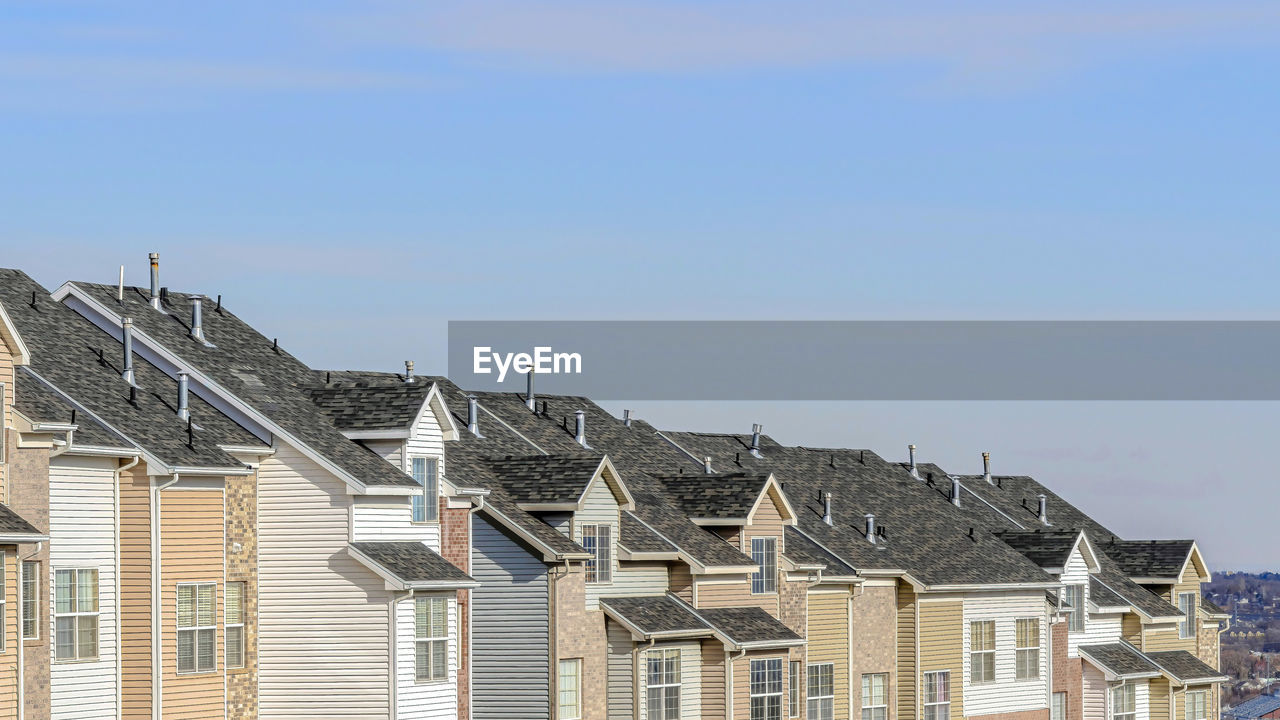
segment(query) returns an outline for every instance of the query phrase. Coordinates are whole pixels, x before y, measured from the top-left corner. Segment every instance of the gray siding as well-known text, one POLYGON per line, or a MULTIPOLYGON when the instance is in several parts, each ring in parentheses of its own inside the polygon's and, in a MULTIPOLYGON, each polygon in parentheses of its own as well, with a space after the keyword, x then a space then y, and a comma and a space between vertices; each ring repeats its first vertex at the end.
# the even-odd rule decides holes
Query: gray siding
POLYGON ((537 720, 550 718, 549 627, 548 567, 477 514, 474 525, 471 574, 482 586, 473 591, 473 640, 472 659, 474 720, 537 720))
POLYGON ((634 693, 633 642, 630 633, 620 625, 608 620, 607 627, 608 656, 607 703, 609 720, 631 720, 635 714, 633 697, 634 693))

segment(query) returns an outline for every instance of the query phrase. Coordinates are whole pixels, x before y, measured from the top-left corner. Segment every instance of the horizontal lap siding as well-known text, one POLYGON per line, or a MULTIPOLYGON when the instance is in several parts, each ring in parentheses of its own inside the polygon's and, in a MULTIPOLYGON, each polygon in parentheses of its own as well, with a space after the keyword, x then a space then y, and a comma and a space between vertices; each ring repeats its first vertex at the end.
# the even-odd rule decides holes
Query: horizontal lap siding
POLYGON ((415 600, 411 598, 399 601, 397 605, 396 633, 397 637, 397 664, 396 671, 398 682, 397 702, 399 717, 404 720, 443 720, 457 717, 457 636, 458 630, 456 593, 432 595, 423 594, 418 597, 447 597, 448 617, 448 673, 445 681, 419 683, 416 679, 415 630, 415 600))
POLYGON ((381 580, 347 554, 348 497, 345 484, 288 445, 278 444, 276 454, 264 461, 259 468, 258 514, 259 528, 259 684, 260 718, 385 718, 390 714, 388 594, 381 580))
POLYGON ((435 551, 440 552, 440 527, 438 523, 413 523, 409 497, 354 496, 355 540, 359 542, 400 541, 421 541, 435 551))
POLYGON ((224 496, 221 490, 170 490, 160 491, 161 563, 161 656, 163 677, 161 706, 165 720, 209 720, 225 717, 224 616, 224 496), (216 583, 216 668, 215 672, 177 674, 177 587, 179 583, 209 583, 216 583))
POLYGON ((778 593, 766 594, 751 594, 750 575, 727 575, 703 576, 695 580, 695 594, 697 608, 717 608, 755 606, 763 609, 776 617, 779 613, 778 593))
POLYGON ((614 621, 607 621, 608 665, 607 694, 607 720, 631 720, 634 716, 634 692, 635 672, 633 656, 634 644, 630 632, 614 621))
POLYGON ((476 720, 533 720, 550 718, 549 627, 549 591, 546 565, 477 514, 473 526, 472 575, 482 586, 472 591, 473 610, 472 648, 473 715, 476 720))
POLYGON ((924 673, 950 670, 951 706, 951 716, 959 717, 964 715, 965 660, 963 656, 963 644, 964 640, 963 621, 964 610, 962 601, 930 601, 924 600, 919 603, 920 623, 920 671, 924 673))
MULTIPOLYGON (((1084 664, 1082 684, 1083 690, 1082 698, 1083 720, 1106 720, 1106 702, 1107 684, 1102 672, 1089 663, 1084 664)), ((1160 716, 1160 720, 1164 720, 1165 716, 1160 716)))
POLYGON ((150 505, 150 480, 141 465, 122 473, 120 490, 121 578, 121 616, 122 638, 121 648, 123 717, 127 720, 149 720, 152 716, 152 609, 150 505))
POLYGON ((785 718, 788 714, 788 694, 791 653, 787 650, 765 650, 748 652, 745 656, 738 658, 736 653, 732 656, 738 659, 732 661, 733 685, 733 717, 737 720, 744 720, 750 717, 750 665, 752 660, 761 660, 778 657, 782 662, 782 713, 785 718))
MULTIPOLYGON (((50 669, 50 691, 51 717, 57 720, 93 720, 114 715, 116 710, 116 668, 117 658, 115 572, 114 459, 83 458, 63 456, 55 459, 50 468, 50 564, 52 570, 78 568, 97 569, 99 578, 99 654, 96 662, 53 662, 50 669)), ((49 585, 40 589, 40 602, 53 598, 55 573, 49 572, 49 585)), ((40 633, 47 638, 53 638, 54 621, 51 610, 40 633)))
MULTIPOLYGON (((653 587, 652 572, 647 579, 643 571, 638 574, 631 569, 624 578, 620 570, 617 549, 620 524, 620 513, 618 503, 608 483, 602 475, 594 480, 587 490, 582 509, 574 514, 573 523, 576 541, 582 542, 582 525, 587 524, 609 525, 613 544, 611 555, 613 578, 609 584, 590 583, 585 586, 586 610, 598 610, 600 596, 609 596, 641 594, 647 589, 653 587)), ((665 571, 662 575, 663 588, 652 592, 662 593, 665 588, 665 571)))
POLYGON ((917 715, 917 700, 916 689, 919 676, 916 660, 916 595, 909 585, 899 582, 897 597, 897 632, 898 688, 897 699, 899 720, 914 720, 917 715))
POLYGON ((17 718, 18 677, 17 672, 17 614, 13 609, 18 601, 16 565, 21 561, 17 560, 14 546, 0 546, 3 557, 4 604, 3 621, 0 630, 4 635, 5 651, 0 654, 0 718, 17 718))
POLYGON ((835 717, 840 718, 848 717, 851 692, 849 670, 849 592, 809 592, 807 600, 807 661, 809 665, 832 663, 833 671, 835 717))
POLYGON ((724 647, 717 642, 704 640, 701 646, 702 667, 701 672, 702 689, 701 720, 723 720, 726 716, 727 703, 726 672, 725 664, 726 656, 724 647))
MULTIPOLYGON (((1078 585, 1083 589, 1083 598, 1086 609, 1091 601, 1091 596, 1088 567, 1078 546, 1065 563, 1060 580, 1063 584, 1078 585)), ((1072 658, 1079 657, 1078 647, 1083 644, 1091 644, 1094 640, 1086 634, 1071 632, 1068 636, 1068 656, 1072 658)), ((1086 630, 1089 630, 1093 618, 1089 616, 1086 610, 1086 630)))
POLYGON ((962 624, 965 691, 964 695, 965 709, 969 715, 1020 712, 1048 708, 1047 686, 1049 644, 1043 590, 1018 593, 973 593, 964 598, 964 620, 962 624), (969 622, 991 620, 995 622, 996 653, 995 658, 996 682, 975 685, 969 684, 971 638, 969 622), (1016 624, 1018 619, 1036 619, 1039 624, 1039 671, 1036 680, 1016 680, 1016 624))

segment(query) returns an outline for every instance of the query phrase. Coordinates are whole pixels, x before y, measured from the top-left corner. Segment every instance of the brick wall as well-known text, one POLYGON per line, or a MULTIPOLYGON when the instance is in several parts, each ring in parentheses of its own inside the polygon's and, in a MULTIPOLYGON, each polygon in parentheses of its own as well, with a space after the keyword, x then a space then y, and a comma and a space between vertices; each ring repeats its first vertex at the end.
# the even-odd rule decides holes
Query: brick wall
POLYGON ((257 643, 257 539, 256 534, 257 478, 255 474, 247 476, 231 476, 226 478, 225 539, 226 581, 245 583, 244 608, 245 668, 227 670, 227 717, 231 720, 253 720, 257 718, 257 676, 258 666, 257 643))
POLYGON ((1067 692, 1066 720, 1083 720, 1082 695, 1082 660, 1068 657, 1068 623, 1063 621, 1052 624, 1050 630, 1052 673, 1052 692, 1067 692))
POLYGON ((965 716, 971 720, 975 720, 979 718, 983 720, 1048 720, 1049 716, 1049 709, 1041 709, 1035 710, 1007 713, 998 713, 982 715, 973 715, 965 716))
MULTIPOLYGON (((779 603, 780 613, 779 618, 783 624, 802 637, 806 637, 807 627, 807 582, 802 580, 794 581, 783 580, 779 587, 779 603)), ((791 650, 789 661, 799 662, 801 671, 798 687, 800 708, 804 708, 807 701, 807 648, 802 646, 791 650)))
MULTIPOLYGON (((465 572, 470 572, 471 525, 471 513, 469 508, 450 509, 446 498, 440 498, 440 505, 442 557, 465 572)), ((457 690, 458 694, 458 718, 465 719, 470 717, 470 615, 470 590, 457 590, 459 641, 458 656, 459 660, 457 690)))
POLYGON ((869 587, 856 591, 852 604, 852 646, 850 674, 851 717, 860 717, 862 704, 862 674, 885 673, 889 674, 887 693, 889 699, 888 718, 892 720, 897 716, 897 675, 896 648, 897 592, 894 587, 869 587))
POLYGON ((553 706, 557 703, 555 690, 558 686, 558 660, 581 658, 582 720, 605 720, 607 711, 607 644, 604 615, 600 610, 588 611, 585 606, 585 568, 579 562, 567 574, 562 565, 553 573, 552 608, 555 631, 556 656, 553 667, 552 694, 553 706))
MULTIPOLYGON (((8 488, 9 507, 45 534, 49 531, 49 451, 43 448, 17 449, 18 432, 7 432, 8 488)), ((47 592, 42 590, 38 604, 40 633, 38 639, 24 639, 23 670, 25 718, 44 718, 50 715, 50 652, 47 592)), ((18 560, 35 561, 40 563, 40 588, 48 588, 49 556, 49 543, 41 543, 38 548, 35 544, 18 545, 18 560)), ((20 609, 14 614, 20 617, 20 609)), ((15 569, 21 571, 20 565, 15 569)))

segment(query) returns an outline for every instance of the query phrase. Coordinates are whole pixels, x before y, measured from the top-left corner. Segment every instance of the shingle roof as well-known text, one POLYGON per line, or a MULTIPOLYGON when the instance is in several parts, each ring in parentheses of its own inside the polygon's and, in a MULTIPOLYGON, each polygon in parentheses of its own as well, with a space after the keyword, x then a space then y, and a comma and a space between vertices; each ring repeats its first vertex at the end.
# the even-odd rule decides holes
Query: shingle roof
POLYGON ((1159 673, 1159 668, 1142 653, 1127 643, 1118 643, 1080 646, 1079 651, 1093 661, 1116 676, 1125 677, 1146 675, 1153 676, 1159 673))
POLYGON ((1180 575, 1194 544, 1192 540, 1162 540, 1134 541, 1114 540, 1105 544, 1104 549, 1122 570, 1132 578, 1178 578, 1180 575))
POLYGON ((1216 604, 1210 601, 1207 598, 1201 597, 1201 606, 1204 611, 1211 615, 1229 615, 1231 614, 1216 604))
POLYGON ((722 635, 728 638, 734 645, 788 645, 801 644, 803 639, 776 618, 761 608, 753 606, 748 607, 702 608, 696 610, 697 614, 710 624, 722 635))
POLYGON ((1252 720, 1266 715, 1280 709, 1280 696, 1272 695, 1263 695, 1239 704, 1228 710, 1224 711, 1224 716, 1238 718, 1242 720, 1252 720))
POLYGON ((146 291, 126 286, 123 304, 116 300, 116 287, 89 283, 72 283, 110 313, 133 316, 136 328, 253 408, 298 441, 364 485, 414 487, 416 481, 368 449, 345 437, 333 424, 329 416, 313 402, 308 392, 315 380, 313 371, 232 313, 226 306, 208 309, 203 313, 204 333, 212 346, 195 341, 188 335, 192 294, 169 292, 163 314, 149 307, 146 291))
POLYGON ((666 495, 691 518, 739 520, 745 521, 763 490, 769 476, 765 475, 742 473, 689 473, 661 477, 657 478, 662 485, 666 495))
POLYGON ((1091 602, 1098 607, 1117 607, 1128 606, 1130 603, 1096 577, 1090 577, 1089 593, 1091 602))
POLYGON ((349 545, 359 553, 376 563, 407 585, 420 585, 425 584, 444 587, 456 587, 474 584, 474 580, 421 542, 404 541, 400 542, 354 542, 349 545))
POLYGON ((341 371, 316 371, 313 376, 313 384, 304 389, 311 398, 329 417, 335 426, 342 430, 372 430, 407 429, 416 418, 433 385, 425 378, 417 378, 411 383, 405 382, 404 375, 341 371))
POLYGON ((0 535, 14 535, 19 536, 23 535, 44 536, 40 531, 6 505, 0 504, 0 535))
POLYGON ((824 573, 828 576, 852 577, 858 574, 856 570, 845 563, 833 554, 827 551, 794 527, 787 527, 785 533, 785 549, 784 556, 795 562, 803 564, 819 564, 824 566, 824 573))
POLYGON ((1208 665, 1192 654, 1184 650, 1151 652, 1146 655, 1162 669, 1184 684, 1189 684, 1197 682, 1209 682, 1226 678, 1224 673, 1208 665))
POLYGON ((621 515, 621 521, 620 544, 633 553, 652 552, 662 553, 675 552, 676 548, 655 532, 647 527, 632 513, 624 510, 621 515))
POLYGON ((582 453, 574 455, 530 455, 519 457, 512 456, 488 459, 494 482, 498 483, 516 502, 531 504, 557 504, 576 503, 582 496, 601 463, 601 456, 582 453))
POLYGON ((194 394, 189 404, 194 428, 188 437, 187 426, 176 414, 177 382, 135 352, 134 365, 137 390, 132 399, 127 383, 121 378, 123 350, 119 341, 67 306, 52 299, 47 290, 19 270, 0 269, 0 300, 32 353, 29 371, 47 381, 86 410, 134 442, 154 458, 168 467, 225 469, 241 473, 245 466, 222 450, 219 445, 262 445, 261 441, 194 394))
POLYGON ((27 367, 20 367, 15 374, 15 410, 34 423, 55 423, 66 424, 74 422, 77 427, 73 437, 74 446, 84 446, 124 448, 133 447, 126 439, 85 413, 79 413, 69 400, 38 379, 27 367))
POLYGON ((624 622, 637 630, 646 637, 657 635, 690 635, 702 633, 710 634, 710 627, 682 603, 666 595, 601 598, 600 603, 609 611, 624 622))
POLYGON ((995 533, 997 537, 1021 553, 1041 567, 1047 569, 1056 568, 1060 571, 1066 564, 1079 536, 1079 532, 1063 531, 1047 532, 1035 531, 1031 532, 1021 531, 1000 531, 995 533))

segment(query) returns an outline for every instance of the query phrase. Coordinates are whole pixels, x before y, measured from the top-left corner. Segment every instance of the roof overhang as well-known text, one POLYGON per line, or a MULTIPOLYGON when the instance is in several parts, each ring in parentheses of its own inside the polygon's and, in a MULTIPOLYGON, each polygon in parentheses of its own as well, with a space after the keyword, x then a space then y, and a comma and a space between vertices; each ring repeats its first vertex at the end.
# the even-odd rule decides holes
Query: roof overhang
POLYGON ((9 348, 15 365, 28 365, 30 361, 30 351, 21 337, 2 303, 0 303, 0 337, 9 348))
POLYGON ((1117 673, 1100 660, 1092 656, 1084 647, 1080 647, 1077 652, 1087 661, 1102 672, 1106 680, 1110 682, 1161 677, 1164 673, 1154 668, 1148 671, 1129 673, 1117 673))
POLYGON ((472 589, 480 586, 479 581, 407 581, 400 578, 384 566, 348 544, 348 552, 355 560, 369 569, 383 579, 388 590, 433 590, 472 589))
POLYGON ((618 552, 618 558, 621 560, 636 561, 667 561, 679 559, 679 554, 676 550, 666 551, 632 551, 620 542, 617 544, 618 552))
POLYGON ((512 520, 490 503, 485 503, 475 511, 477 511, 496 521, 509 532, 518 537, 525 543, 541 553, 543 562, 553 562, 567 560, 588 560, 594 557, 590 552, 561 552, 554 549, 512 520))
POLYGON ((784 526, 796 524, 797 514, 782 491, 779 482, 771 472, 746 518, 748 524, 754 521, 755 514, 767 496, 772 499, 781 508, 782 520, 784 526))
POLYGON ((710 627, 705 628, 674 631, 647 632, 632 623, 623 615, 611 607, 605 602, 601 602, 600 606, 606 616, 623 626, 631 633, 633 640, 641 641, 652 640, 657 641, 690 638, 712 637, 714 634, 710 627))
POLYGON ((389 428, 382 429, 343 430, 342 434, 352 440, 385 440, 408 439, 411 435, 410 430, 406 428, 389 428))
POLYGON ((1062 583, 1052 582, 1043 583, 998 583, 982 584, 978 583, 956 584, 925 584, 922 592, 967 592, 1033 590, 1041 591, 1060 588, 1062 583))
POLYGON ((48 534, 36 533, 29 534, 25 533, 10 533, 8 534, 0 534, 0 544, 17 544, 41 542, 49 540, 48 534))

